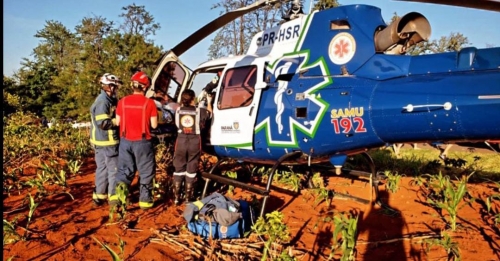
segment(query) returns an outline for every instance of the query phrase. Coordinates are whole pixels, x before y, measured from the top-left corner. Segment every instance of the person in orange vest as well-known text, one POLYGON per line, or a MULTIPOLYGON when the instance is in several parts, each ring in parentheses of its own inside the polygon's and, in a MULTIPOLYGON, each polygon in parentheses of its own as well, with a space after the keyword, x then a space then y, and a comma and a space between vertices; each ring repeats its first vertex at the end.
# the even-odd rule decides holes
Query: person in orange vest
POLYGON ((118 159, 118 172, 116 177, 117 189, 124 186, 128 189, 134 177, 136 169, 139 173, 140 194, 139 203, 140 209, 147 209, 152 208, 154 203, 152 194, 153 184, 153 180, 155 173, 155 154, 153 144, 151 138, 151 129, 155 129, 158 125, 157 112, 156 106, 153 100, 148 98, 144 95, 146 91, 151 84, 150 79, 144 72, 139 71, 131 77, 131 86, 133 90, 133 94, 124 97, 118 103, 116 114, 116 121, 120 128, 119 133, 121 138, 120 141, 118 159))
POLYGON ((201 134, 212 114, 212 96, 208 96, 207 108, 200 108, 195 106, 195 94, 193 90, 188 89, 183 91, 181 98, 181 107, 176 110, 175 117, 175 122, 178 129, 178 134, 176 142, 173 163, 175 169, 174 176, 174 203, 179 206, 181 199, 181 188, 183 180, 185 184, 184 195, 184 201, 187 202, 191 201, 193 196, 193 184, 197 174, 198 167, 201 150, 201 134))

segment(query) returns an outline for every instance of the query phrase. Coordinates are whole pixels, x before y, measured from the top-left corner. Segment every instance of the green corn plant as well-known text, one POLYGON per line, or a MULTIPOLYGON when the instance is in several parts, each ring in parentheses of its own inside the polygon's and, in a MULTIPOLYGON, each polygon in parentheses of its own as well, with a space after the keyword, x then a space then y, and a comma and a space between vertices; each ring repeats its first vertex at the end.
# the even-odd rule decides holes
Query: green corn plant
POLYGON ((351 261, 355 258, 357 235, 357 224, 359 215, 354 218, 349 214, 340 213, 334 216, 333 220, 335 228, 333 234, 333 238, 334 244, 332 245, 331 252, 329 256, 328 261, 332 259, 335 253, 341 250, 342 255, 340 261, 351 261))
POLYGON ((324 180, 320 172, 315 172, 311 178, 312 183, 315 188, 324 188, 325 186, 324 180))
POLYGON ((28 232, 28 228, 33 218, 35 212, 37 208, 40 203, 41 202, 35 202, 34 198, 30 195, 32 194, 28 194, 29 198, 29 210, 27 218, 26 229, 26 233, 28 232))
POLYGON ((426 185, 428 190, 427 196, 433 200, 442 200, 444 196, 443 194, 445 189, 449 183, 450 182, 449 177, 442 174, 440 171, 438 175, 433 175, 425 174, 421 176, 425 177, 429 177, 429 181, 426 185))
POLYGON ((127 198, 129 193, 128 188, 128 186, 124 183, 119 183, 116 188, 116 196, 117 194, 119 204, 117 205, 111 206, 109 215, 111 223, 114 219, 114 214, 116 211, 120 215, 120 219, 124 218, 126 214, 126 208, 128 204, 127 198))
POLYGON ((119 255, 108 246, 105 244, 101 242, 93 236, 92 237, 93 239, 106 250, 110 254, 113 261, 122 261, 122 260, 119 255))
POLYGON ((409 185, 413 186, 417 186, 419 187, 424 185, 425 183, 426 185, 427 179, 421 175, 419 175, 413 178, 412 179, 409 183, 409 185))
POLYGON ((258 235, 267 237, 267 241, 265 241, 263 253, 261 261, 267 260, 269 254, 272 260, 275 260, 270 252, 272 243, 278 241, 282 243, 288 242, 290 239, 290 235, 289 230, 287 226, 284 222, 284 214, 278 211, 274 211, 266 214, 266 218, 259 217, 255 224, 252 226, 252 230, 258 235))
MULTIPOLYGON (((495 200, 500 200, 500 193, 496 193, 486 198, 486 202, 487 212, 493 214, 493 220, 496 226, 497 225, 500 223, 500 211, 498 212, 492 209, 492 201, 495 200)), ((498 189, 500 192, 500 182, 494 182, 497 187, 497 191, 498 189)))
POLYGON ((463 207, 463 205, 459 208, 459 205, 463 200, 467 193, 467 181, 473 173, 468 176, 465 176, 456 184, 452 182, 447 178, 444 183, 444 188, 442 192, 442 200, 437 199, 437 200, 430 198, 427 199, 427 202, 433 205, 442 210, 446 210, 448 213, 448 222, 453 232, 456 230, 456 219, 459 209, 463 207))
POLYGON ((47 193, 42 181, 40 179, 36 178, 37 179, 31 179, 24 183, 24 185, 28 186, 32 188, 36 188, 38 193, 43 194, 47 194, 47 193))
POLYGON ((20 240, 21 240, 21 236, 17 233, 15 229, 17 221, 16 219, 11 222, 10 222, 5 219, 3 219, 3 245, 14 243, 20 240))
POLYGON ((287 186, 293 191, 297 192, 298 191, 300 187, 301 181, 302 180, 300 175, 292 171, 283 171, 279 180, 279 182, 287 186))
POLYGON ((391 172, 386 170, 384 173, 384 175, 388 178, 386 179, 385 188, 391 193, 396 193, 399 189, 399 184, 402 177, 402 175, 400 175, 396 172, 397 173, 393 173, 391 172))
POLYGON ((435 246, 440 246, 444 248, 447 254, 448 258, 448 260, 459 261, 461 260, 460 251, 460 249, 458 243, 453 241, 452 240, 451 236, 447 233, 443 233, 443 237, 440 239, 431 239, 425 240, 426 246, 427 244, 426 251, 427 252, 429 252, 432 247, 435 246))
POLYGON ((68 168, 70 173, 74 175, 75 175, 79 172, 81 167, 83 163, 84 162, 82 162, 78 160, 70 160, 68 163, 68 168))
POLYGON ((120 255, 122 257, 124 256, 124 252, 126 243, 119 235, 115 233, 116 237, 117 236, 119 241, 120 255))
MULTIPOLYGON (((236 171, 226 171, 222 174, 228 177, 229 178, 233 179, 237 179, 237 175, 238 176, 236 171)), ((228 192, 231 196, 234 192, 234 186, 230 185, 229 184, 228 190, 228 192)))
POLYGON ((312 190, 315 195, 315 199, 314 204, 316 208, 324 199, 327 203, 327 206, 330 206, 332 198, 333 198, 332 191, 328 190, 329 189, 322 187, 318 187, 320 188, 315 188, 312 190))
POLYGON ((67 187, 67 184, 66 171, 61 169, 58 175, 54 175, 55 179, 55 183, 64 187, 67 187))

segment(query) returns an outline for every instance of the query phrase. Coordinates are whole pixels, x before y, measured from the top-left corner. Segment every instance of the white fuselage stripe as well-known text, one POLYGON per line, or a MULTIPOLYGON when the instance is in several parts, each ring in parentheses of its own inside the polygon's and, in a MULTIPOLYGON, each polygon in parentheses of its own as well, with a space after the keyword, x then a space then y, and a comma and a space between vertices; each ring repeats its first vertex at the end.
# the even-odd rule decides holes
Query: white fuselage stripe
POLYGON ((477 99, 500 99, 500 95, 481 95, 477 97, 479 98, 477 99))

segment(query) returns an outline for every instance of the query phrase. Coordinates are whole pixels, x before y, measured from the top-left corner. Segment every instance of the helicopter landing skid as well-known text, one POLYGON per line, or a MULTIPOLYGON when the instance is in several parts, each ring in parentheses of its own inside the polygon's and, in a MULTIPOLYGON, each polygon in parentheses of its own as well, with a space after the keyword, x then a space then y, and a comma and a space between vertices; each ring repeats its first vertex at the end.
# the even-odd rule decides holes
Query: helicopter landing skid
POLYGON ((265 208, 269 197, 274 174, 279 166, 286 160, 302 155, 302 152, 298 151, 288 153, 279 158, 277 162, 275 162, 270 172, 267 183, 266 188, 264 189, 242 182, 226 177, 219 175, 213 174, 213 171, 224 162, 228 161, 231 158, 224 158, 220 159, 217 163, 213 165, 209 172, 201 172, 202 176, 205 180, 204 188, 202 194, 202 198, 204 198, 208 189, 208 185, 211 180, 219 183, 231 185, 235 187, 238 187, 256 194, 263 196, 263 199, 260 211, 260 216, 263 217, 265 212, 265 208))

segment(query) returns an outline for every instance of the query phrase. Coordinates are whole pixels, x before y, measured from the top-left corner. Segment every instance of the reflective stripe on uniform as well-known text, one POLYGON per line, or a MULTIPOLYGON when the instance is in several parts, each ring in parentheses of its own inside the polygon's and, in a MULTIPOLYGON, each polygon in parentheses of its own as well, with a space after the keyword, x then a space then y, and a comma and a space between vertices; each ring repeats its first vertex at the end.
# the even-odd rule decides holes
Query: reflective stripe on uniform
POLYGON ((154 203, 152 202, 139 202, 139 207, 144 208, 149 208, 153 207, 154 203))
POLYGON ((195 178, 196 177, 196 173, 190 173, 186 172, 185 175, 190 178, 195 178))
POLYGON ((187 173, 185 172, 174 172, 173 175, 176 176, 183 176, 187 173))
POLYGON ((202 201, 198 200, 194 202, 191 202, 197 207, 198 207, 199 210, 201 210, 203 206, 204 205, 202 201))
POLYGON ((118 195, 109 195, 109 201, 118 201, 118 195))
MULTIPOLYGON (((102 141, 98 141, 94 139, 91 138, 90 142, 95 145, 100 146, 108 146, 115 145, 119 144, 119 140, 102 141)), ((112 135, 109 136, 112 137, 112 135)))
POLYGON ((92 198, 95 199, 105 199, 109 196, 106 194, 101 194, 93 193, 93 194, 92 198))
POLYGON ((107 114, 100 114, 95 116, 96 121, 107 119, 110 119, 110 116, 107 114))

